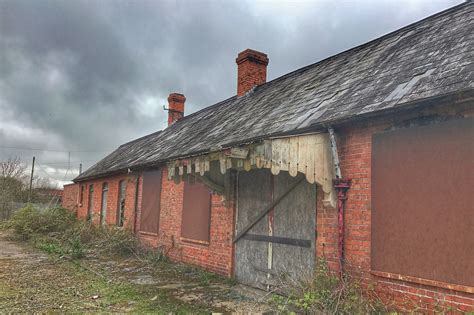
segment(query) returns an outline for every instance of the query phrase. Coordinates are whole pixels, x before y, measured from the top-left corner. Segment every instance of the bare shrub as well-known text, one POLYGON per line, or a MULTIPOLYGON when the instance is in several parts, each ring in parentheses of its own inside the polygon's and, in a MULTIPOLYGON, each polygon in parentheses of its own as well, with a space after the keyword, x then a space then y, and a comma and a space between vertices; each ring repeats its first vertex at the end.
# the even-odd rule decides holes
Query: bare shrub
POLYGON ((141 243, 136 235, 130 230, 114 226, 99 226, 95 225, 91 222, 77 220, 73 214, 66 209, 58 207, 48 209, 42 212, 30 205, 17 211, 13 217, 9 220, 5 226, 11 229, 24 240, 31 239, 36 247, 49 253, 54 253, 64 255, 68 255, 74 259, 79 259, 87 256, 87 252, 93 252, 97 254, 107 254, 127 256, 132 255, 141 260, 153 264, 166 260, 163 248, 155 249, 148 248, 141 243))
POLYGON ((315 274, 311 278, 295 280, 294 278, 280 277, 279 279, 281 286, 278 291, 283 294, 273 296, 273 301, 279 310, 283 312, 312 313, 351 314, 355 314, 378 313, 386 311, 382 304, 370 289, 363 289, 358 280, 345 275, 341 278, 335 273, 330 271, 325 260, 322 259, 317 262, 315 274))
POLYGON ((12 211, 12 202, 17 201, 25 201, 27 196, 25 192, 26 173, 25 175, 26 165, 22 164, 20 158, 14 157, 0 162, 0 218, 9 218, 12 211))

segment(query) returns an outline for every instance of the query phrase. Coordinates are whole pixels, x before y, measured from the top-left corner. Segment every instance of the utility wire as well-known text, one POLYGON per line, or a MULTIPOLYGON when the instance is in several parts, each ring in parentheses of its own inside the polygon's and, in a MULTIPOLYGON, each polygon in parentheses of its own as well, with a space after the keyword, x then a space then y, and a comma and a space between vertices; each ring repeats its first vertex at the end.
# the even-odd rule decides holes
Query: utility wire
POLYGON ((90 152, 110 152, 114 150, 115 149, 101 150, 56 150, 44 149, 34 148, 20 147, 4 146, 0 146, 0 148, 11 149, 26 150, 37 151, 56 152, 69 153, 69 152, 73 153, 90 152))
MULTIPOLYGON (((69 173, 72 175, 74 175, 78 174, 78 171, 77 170, 73 171, 73 169, 69 169, 69 173)), ((44 163, 40 164, 38 165, 40 165, 44 167, 45 168, 49 167, 49 166, 44 164, 44 163)), ((43 169, 43 170, 47 172, 47 171, 43 169)), ((38 164, 39 163, 37 163, 34 165, 38 164)))
MULTIPOLYGON (((43 167, 41 167, 45 165, 36 164, 37 167, 38 165, 38 169, 42 171, 45 175, 54 180, 63 182, 66 181, 71 181, 67 179, 66 178, 62 179, 57 178, 51 175, 45 170, 44 171, 43 167)), ((74 175, 74 177, 77 175, 72 172, 71 171, 71 175, 74 175)))
MULTIPOLYGON (((50 165, 61 164, 67 164, 70 162, 41 162, 44 164, 50 165)), ((76 163, 91 162, 95 162, 98 160, 83 160, 81 161, 72 161, 69 163, 76 163)))
POLYGON ((59 179, 51 175, 46 171, 39 165, 37 165, 38 169, 44 174, 48 177, 56 181, 61 181, 61 182, 65 180, 61 179, 59 179))

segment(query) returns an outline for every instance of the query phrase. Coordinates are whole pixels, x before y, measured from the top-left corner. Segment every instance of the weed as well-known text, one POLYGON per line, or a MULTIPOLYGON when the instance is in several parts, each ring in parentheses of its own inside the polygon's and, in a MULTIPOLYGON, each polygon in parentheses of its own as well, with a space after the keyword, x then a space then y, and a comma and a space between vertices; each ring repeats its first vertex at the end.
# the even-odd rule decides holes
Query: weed
POLYGON ((151 249, 143 247, 139 252, 139 255, 145 260, 153 265, 158 265, 161 263, 167 263, 169 262, 169 258, 164 254, 163 249, 162 247, 161 247, 157 249, 151 249))
POLYGON ((341 279, 335 274, 329 270, 327 264, 324 260, 320 260, 317 264, 317 269, 314 275, 311 279, 303 280, 298 283, 290 282, 285 279, 279 279, 283 286, 280 291, 283 295, 274 295, 271 299, 280 312, 314 313, 339 313, 343 314, 364 313, 376 313, 385 311, 381 303, 366 290, 362 289, 357 280, 351 279, 347 276, 341 279))
POLYGON ((115 254, 126 255, 130 254, 135 253, 139 246, 139 242, 137 238, 131 231, 121 228, 114 226, 105 226, 99 229, 99 237, 95 241, 96 245, 100 246, 104 252, 114 253, 115 254))
POLYGON ((233 276, 225 279, 225 283, 230 286, 234 286, 238 284, 238 282, 236 278, 236 277, 233 276))
POLYGON ((36 248, 37 248, 49 254, 54 254, 63 255, 64 253, 64 251, 62 247, 58 244, 53 242, 41 241, 37 243, 36 244, 36 248))
POLYGON ((82 243, 79 238, 76 238, 69 241, 70 246, 70 250, 71 258, 76 259, 80 259, 84 257, 85 255, 84 245, 82 243))
POLYGON ((195 271, 197 272, 199 284, 202 286, 208 286, 213 282, 220 278, 220 276, 216 275, 216 274, 205 271, 198 269, 195 271))

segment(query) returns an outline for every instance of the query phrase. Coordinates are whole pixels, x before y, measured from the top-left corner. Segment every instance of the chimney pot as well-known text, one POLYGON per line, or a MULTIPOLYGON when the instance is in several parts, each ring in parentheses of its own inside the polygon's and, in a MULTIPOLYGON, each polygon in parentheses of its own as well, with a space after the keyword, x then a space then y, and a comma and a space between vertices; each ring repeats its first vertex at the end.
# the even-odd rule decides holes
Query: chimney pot
POLYGON ((171 93, 168 98, 168 125, 170 125, 174 122, 184 117, 184 107, 186 99, 184 95, 179 93, 171 93))
POLYGON ((249 49, 246 49, 238 54, 236 61, 238 69, 237 95, 240 96, 244 95, 254 87, 254 86, 262 84, 266 82, 266 74, 267 66, 269 62, 267 55, 261 52, 249 49))

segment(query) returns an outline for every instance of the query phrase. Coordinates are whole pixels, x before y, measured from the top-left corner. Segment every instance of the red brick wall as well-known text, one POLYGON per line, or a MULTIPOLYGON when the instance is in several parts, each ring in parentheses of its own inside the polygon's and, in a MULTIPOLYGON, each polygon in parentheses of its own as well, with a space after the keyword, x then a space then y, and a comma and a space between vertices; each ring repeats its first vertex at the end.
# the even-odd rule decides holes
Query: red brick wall
POLYGON ((233 271, 233 242, 232 244, 234 221, 234 207, 232 202, 224 203, 221 196, 213 193, 211 201, 211 210, 210 239, 209 244, 197 243, 181 240, 181 224, 183 201, 183 193, 184 183, 177 184, 167 179, 167 170, 164 170, 162 178, 161 209, 158 235, 139 232, 140 238, 153 246, 164 246, 166 253, 172 260, 192 264, 222 275, 231 276, 233 271))
POLYGON ((62 199, 62 207, 63 207, 70 210, 70 211, 75 212, 78 210, 77 205, 78 196, 79 188, 78 184, 67 184, 69 185, 64 185, 62 199))
MULTIPOLYGON (((474 294, 467 293, 441 287, 443 284, 435 281, 430 285, 415 283, 411 281, 391 279, 371 273, 370 254, 371 228, 371 159, 372 137, 374 133, 387 129, 409 117, 398 116, 395 120, 391 118, 374 120, 368 122, 339 127, 337 131, 339 156, 343 177, 352 179, 352 185, 348 192, 345 207, 345 270, 353 275, 361 278, 364 284, 374 286, 379 296, 389 305, 393 305, 402 310, 430 311, 441 308, 460 311, 474 311, 474 294)), ((338 254, 337 221, 337 209, 325 208, 318 199, 317 226, 318 231, 317 248, 317 255, 326 258, 333 270, 339 270, 338 254)), ((472 116, 473 110, 460 112, 456 115, 472 116)))
POLYGON ((102 191, 103 183, 108 182, 108 187, 106 221, 107 224, 116 225, 118 206, 119 181, 123 180, 127 180, 125 207, 125 219, 124 226, 128 228, 133 228, 134 222, 135 193, 136 175, 123 175, 121 176, 116 176, 87 181, 79 183, 78 185, 84 185, 83 201, 78 208, 78 218, 87 219, 87 211, 89 200, 89 188, 92 183, 94 185, 94 189, 92 218, 93 222, 98 224, 100 221, 100 213, 102 201, 102 191))
POLYGON ((214 194, 211 201, 211 213, 210 236, 209 244, 201 244, 182 241, 180 237, 181 231, 181 218, 183 202, 183 183, 177 184, 167 179, 167 170, 163 170, 162 180, 161 209, 159 227, 159 234, 145 233, 139 231, 140 221, 142 193, 142 176, 138 180, 138 198, 136 218, 136 223, 134 218, 136 175, 126 176, 118 176, 87 181, 80 183, 84 187, 84 195, 82 204, 78 208, 78 217, 85 219, 87 215, 89 185, 94 184, 93 223, 99 224, 103 182, 107 182, 109 184, 106 224, 116 224, 116 217, 118 201, 118 188, 120 180, 124 179, 128 180, 125 210, 125 226, 134 227, 141 240, 153 247, 163 246, 167 254, 172 260, 192 264, 222 275, 231 276, 233 269, 233 246, 232 242, 234 221, 234 207, 232 202, 224 203, 221 196, 214 194))

